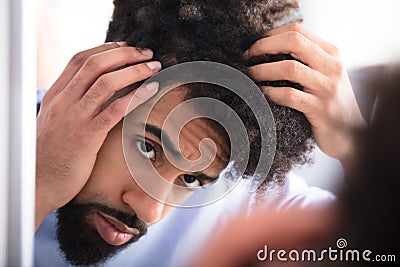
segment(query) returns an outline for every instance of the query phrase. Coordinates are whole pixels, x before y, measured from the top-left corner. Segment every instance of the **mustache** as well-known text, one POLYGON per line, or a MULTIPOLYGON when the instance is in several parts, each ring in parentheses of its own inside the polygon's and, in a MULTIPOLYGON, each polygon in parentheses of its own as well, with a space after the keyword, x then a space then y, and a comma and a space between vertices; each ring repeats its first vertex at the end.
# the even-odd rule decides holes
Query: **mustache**
POLYGON ((138 218, 136 214, 132 215, 128 213, 120 211, 120 210, 112 208, 99 204, 87 204, 91 206, 92 206, 98 211, 104 213, 113 217, 117 219, 131 228, 136 228, 140 233, 144 233, 147 232, 147 225, 143 221, 138 218))
POLYGON ((112 208, 108 206, 98 203, 90 203, 80 204, 74 203, 71 208, 76 210, 78 209, 81 213, 85 214, 89 214, 95 212, 101 212, 115 218, 129 227, 137 229, 140 233, 139 236, 144 235, 147 231, 147 224, 140 219, 138 217, 135 213, 134 215, 124 212, 118 209, 112 208))

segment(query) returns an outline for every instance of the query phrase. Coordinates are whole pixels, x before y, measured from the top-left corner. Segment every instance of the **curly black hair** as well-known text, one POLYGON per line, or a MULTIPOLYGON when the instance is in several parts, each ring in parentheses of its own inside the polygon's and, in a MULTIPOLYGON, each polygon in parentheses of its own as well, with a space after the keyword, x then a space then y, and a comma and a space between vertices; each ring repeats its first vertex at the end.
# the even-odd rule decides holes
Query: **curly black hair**
MULTIPOLYGON (((114 0, 114 11, 107 34, 106 42, 115 41, 126 41, 128 45, 138 47, 146 47, 154 50, 154 59, 160 61, 164 68, 180 63, 192 61, 212 61, 222 63, 233 67, 248 75, 249 71, 249 66, 263 62, 269 62, 283 60, 295 60, 289 55, 267 55, 248 60, 243 54, 255 41, 263 37, 266 31, 297 18, 299 6, 298 0, 258 0, 254 1, 234 0, 156 0, 152 1, 142 0, 114 0)), ((273 164, 266 180, 283 182, 286 175, 295 165, 304 164, 310 161, 310 153, 314 146, 310 124, 302 113, 292 109, 276 105, 267 99, 271 108, 276 123, 277 145, 273 164)), ((204 96, 215 98, 229 105, 239 116, 245 124, 250 140, 250 157, 246 171, 246 175, 251 175, 257 165, 261 148, 260 130, 254 115, 238 96, 228 90, 210 84, 193 84, 189 86, 188 98, 204 96)), ((272 86, 290 86, 301 90, 302 86, 286 81, 271 81, 266 83, 272 86)))

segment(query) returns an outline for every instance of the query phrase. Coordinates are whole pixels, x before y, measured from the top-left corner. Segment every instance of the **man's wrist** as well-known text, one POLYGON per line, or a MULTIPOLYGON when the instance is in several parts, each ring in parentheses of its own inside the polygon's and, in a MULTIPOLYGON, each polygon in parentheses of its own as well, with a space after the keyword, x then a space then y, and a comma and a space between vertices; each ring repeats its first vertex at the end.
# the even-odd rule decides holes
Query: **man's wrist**
POLYGON ((51 207, 52 206, 46 204, 46 202, 42 199, 43 194, 41 194, 39 189, 37 188, 36 187, 36 191, 35 210, 35 233, 41 224, 50 213, 55 209, 51 207))

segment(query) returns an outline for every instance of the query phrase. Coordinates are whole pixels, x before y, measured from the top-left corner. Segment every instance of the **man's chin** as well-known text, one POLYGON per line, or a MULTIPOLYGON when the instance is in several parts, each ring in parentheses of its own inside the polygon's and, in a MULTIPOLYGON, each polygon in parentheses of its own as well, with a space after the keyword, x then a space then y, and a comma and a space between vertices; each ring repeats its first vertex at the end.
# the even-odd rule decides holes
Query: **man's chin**
POLYGON ((118 245, 111 244, 105 241, 96 228, 94 224, 94 219, 97 209, 97 204, 79 204, 69 203, 57 211, 57 219, 58 219, 56 232, 60 249, 69 263, 79 266, 88 266, 97 265, 105 262, 130 244, 138 240, 141 235, 131 235, 124 238, 114 239, 118 245))

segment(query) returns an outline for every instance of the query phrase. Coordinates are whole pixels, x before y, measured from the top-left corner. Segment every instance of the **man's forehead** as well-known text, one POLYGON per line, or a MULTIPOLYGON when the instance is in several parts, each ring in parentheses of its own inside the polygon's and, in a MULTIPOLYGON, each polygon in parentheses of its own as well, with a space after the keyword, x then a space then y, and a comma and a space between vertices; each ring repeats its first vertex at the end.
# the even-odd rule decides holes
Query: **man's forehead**
MULTIPOLYGON (((153 97, 148 100, 144 103, 134 109, 128 114, 126 115, 125 120, 133 121, 140 120, 143 122, 147 118, 151 120, 157 119, 157 121, 164 120, 172 110, 184 102, 185 98, 186 92, 185 88, 176 88, 164 94, 160 92, 153 97)), ((154 121, 151 123, 155 123, 154 121)))
MULTIPOLYGON (((183 128, 179 126, 181 125, 188 113, 193 117, 199 116, 194 107, 185 103, 187 90, 186 86, 180 86, 173 89, 162 95, 153 97, 127 115, 125 119, 125 123, 143 123, 155 126, 166 131, 170 131, 172 129, 183 128), (173 112, 175 108, 179 109, 179 112, 173 112)), ((193 120, 194 124, 197 125, 204 123, 200 120, 193 120)), ((183 124, 191 125, 193 121, 189 121, 183 124)))

